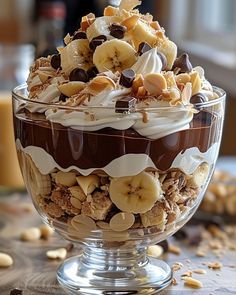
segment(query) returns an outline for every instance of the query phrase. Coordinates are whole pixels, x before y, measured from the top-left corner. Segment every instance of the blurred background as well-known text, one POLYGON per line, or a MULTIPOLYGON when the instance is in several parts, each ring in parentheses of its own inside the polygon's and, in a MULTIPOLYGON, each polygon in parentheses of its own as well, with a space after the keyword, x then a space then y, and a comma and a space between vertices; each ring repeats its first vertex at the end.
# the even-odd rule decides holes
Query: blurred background
MULTIPOLYGON (((11 118, 10 90, 18 84, 22 83, 26 80, 29 67, 35 57, 55 52, 56 47, 63 44, 63 38, 67 33, 71 33, 79 27, 81 16, 93 11, 97 15, 102 14, 104 7, 109 4, 118 5, 120 0, 91 0, 87 1, 77 0, 0 0, 0 123, 0 167, 8 167, 0 175, 0 186, 4 182, 8 185, 21 185, 19 170, 17 166, 16 155, 9 156, 14 153, 11 118), (11 179, 14 179, 14 183, 7 183, 7 174, 11 174, 11 179)), ((202 65, 206 70, 207 78, 216 85, 225 89, 228 94, 226 121, 221 151, 221 155, 236 156, 236 76, 236 0, 144 0, 140 10, 152 13, 162 26, 166 28, 167 35, 176 42, 181 50, 189 52, 193 65, 202 65)), ((231 157, 227 159, 232 166, 231 157)))

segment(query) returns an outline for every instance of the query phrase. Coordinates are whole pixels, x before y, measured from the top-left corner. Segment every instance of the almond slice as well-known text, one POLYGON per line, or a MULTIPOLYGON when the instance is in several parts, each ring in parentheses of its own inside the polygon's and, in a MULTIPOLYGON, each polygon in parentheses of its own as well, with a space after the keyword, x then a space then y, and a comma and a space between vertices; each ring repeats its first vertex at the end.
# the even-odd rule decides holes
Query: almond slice
POLYGON ((111 6, 107 6, 104 10, 104 16, 114 16, 118 13, 119 9, 115 7, 111 6))
POLYGON ((198 72, 194 72, 190 74, 191 81, 192 85, 192 95, 194 95, 200 92, 202 83, 200 76, 198 72))
POLYGON ((135 26, 136 26, 139 19, 139 16, 138 15, 134 15, 130 17, 129 17, 122 22, 121 25, 125 26, 126 27, 128 31, 135 28, 135 26))
POLYGON ((99 182, 99 177, 96 175, 92 175, 92 174, 88 176, 80 176, 76 177, 77 182, 83 191, 86 196, 87 196, 93 192, 98 186, 99 188, 100 180, 99 182))
POLYGON ((106 90, 111 90, 111 91, 116 89, 116 85, 114 81, 108 77, 104 76, 97 76, 90 82, 86 88, 86 91, 91 94, 95 96, 96 95, 106 90))
POLYGON ((121 10, 125 9, 124 10, 130 11, 132 10, 139 5, 141 5, 142 2, 138 0, 121 0, 121 2, 119 6, 119 9, 121 10))
POLYGON ((59 85, 58 86, 59 91, 63 94, 69 97, 79 93, 80 92, 85 88, 86 84, 86 83, 79 81, 73 81, 71 82, 70 82, 59 85))

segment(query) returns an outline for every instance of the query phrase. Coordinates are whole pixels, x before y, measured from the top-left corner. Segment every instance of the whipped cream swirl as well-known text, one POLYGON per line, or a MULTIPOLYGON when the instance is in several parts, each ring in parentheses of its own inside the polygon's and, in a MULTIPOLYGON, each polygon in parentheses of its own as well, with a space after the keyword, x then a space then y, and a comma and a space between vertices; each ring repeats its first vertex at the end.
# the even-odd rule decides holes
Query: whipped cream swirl
POLYGON ((157 52, 157 48, 153 48, 139 57, 137 62, 133 65, 132 69, 134 70, 136 74, 141 74, 144 76, 148 74, 155 73, 160 73, 162 69, 163 65, 161 59, 158 54, 157 52))

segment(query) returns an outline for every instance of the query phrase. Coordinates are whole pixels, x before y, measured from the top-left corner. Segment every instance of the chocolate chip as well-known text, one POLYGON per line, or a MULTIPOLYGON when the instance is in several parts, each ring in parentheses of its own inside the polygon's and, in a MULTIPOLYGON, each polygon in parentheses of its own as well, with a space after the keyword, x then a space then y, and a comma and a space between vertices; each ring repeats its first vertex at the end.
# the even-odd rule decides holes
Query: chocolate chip
POLYGON ((106 41, 107 41, 107 37, 105 35, 102 35, 98 36, 92 39, 92 40, 89 45, 92 50, 96 50, 95 49, 106 41))
POLYGON ((74 71, 73 69, 69 76, 69 80, 71 81, 75 81, 88 82, 89 80, 89 78, 87 72, 83 69, 79 68, 75 68, 74 71))
POLYGON ((14 289, 12 289, 10 293, 10 295, 23 295, 23 290, 16 288, 14 289))
POLYGON ((158 51, 157 52, 157 53, 160 58, 162 62, 162 66, 163 64, 162 69, 163 70, 165 70, 167 66, 167 60, 166 56, 162 53, 158 51))
POLYGON ((117 114, 118 113, 123 113, 130 112, 135 109, 136 99, 137 98, 132 97, 128 96, 130 97, 124 97, 118 100, 117 101, 115 106, 117 114))
POLYGON ((87 36, 85 32, 81 31, 77 32, 74 34, 74 35, 72 40, 83 39, 87 39, 87 36))
POLYGON ((54 54, 53 56, 52 54, 51 61, 51 66, 55 69, 59 69, 61 66, 61 58, 60 54, 54 54))
POLYGON ((183 54, 176 59, 173 66, 173 70, 177 68, 180 68, 179 73, 187 73, 191 72, 193 68, 191 63, 189 59, 189 55, 186 53, 183 54))
POLYGON ((190 103, 194 104, 203 103, 207 101, 207 99, 204 94, 200 93, 199 93, 195 94, 195 95, 191 97, 190 102, 190 103))
POLYGON ((59 97, 59 101, 65 102, 68 97, 65 95, 61 93, 59 97))
POLYGON ((158 245, 162 247, 165 254, 166 252, 167 254, 169 247, 169 245, 167 240, 165 240, 157 244, 158 245))
POLYGON ((91 79, 95 77, 96 77, 99 72, 96 67, 94 67, 90 68, 87 72, 87 76, 88 74, 89 79, 91 79))
POLYGON ((126 31, 127 31, 127 28, 124 26, 117 24, 113 23, 115 24, 113 24, 109 27, 111 36, 112 36, 118 39, 123 39, 126 31))
POLYGON ((151 50, 152 48, 148 43, 144 42, 140 43, 138 51, 138 53, 140 56, 147 52, 151 50))
POLYGON ((135 78, 135 72, 131 69, 125 69, 127 70, 123 70, 121 74, 120 80, 119 84, 125 87, 128 88, 132 87, 133 82, 135 78))

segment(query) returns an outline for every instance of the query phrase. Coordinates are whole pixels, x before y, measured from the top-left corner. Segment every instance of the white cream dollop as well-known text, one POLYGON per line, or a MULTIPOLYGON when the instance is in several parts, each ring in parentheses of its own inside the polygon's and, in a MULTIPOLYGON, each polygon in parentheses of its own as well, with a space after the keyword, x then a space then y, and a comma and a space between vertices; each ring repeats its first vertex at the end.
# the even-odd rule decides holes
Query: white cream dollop
POLYGON ((59 84, 55 83, 52 83, 38 94, 37 98, 34 101, 27 103, 26 108, 27 109, 31 112, 37 112, 42 113, 44 112, 49 108, 39 103, 45 103, 49 104, 51 103, 55 103, 59 101, 60 92, 57 86, 59 84))
POLYGON ((137 61, 132 67, 136 74, 141 74, 144 76, 148 74, 155 73, 160 73, 162 69, 163 65, 161 59, 158 54, 157 52, 157 48, 153 48, 139 57, 137 61))

